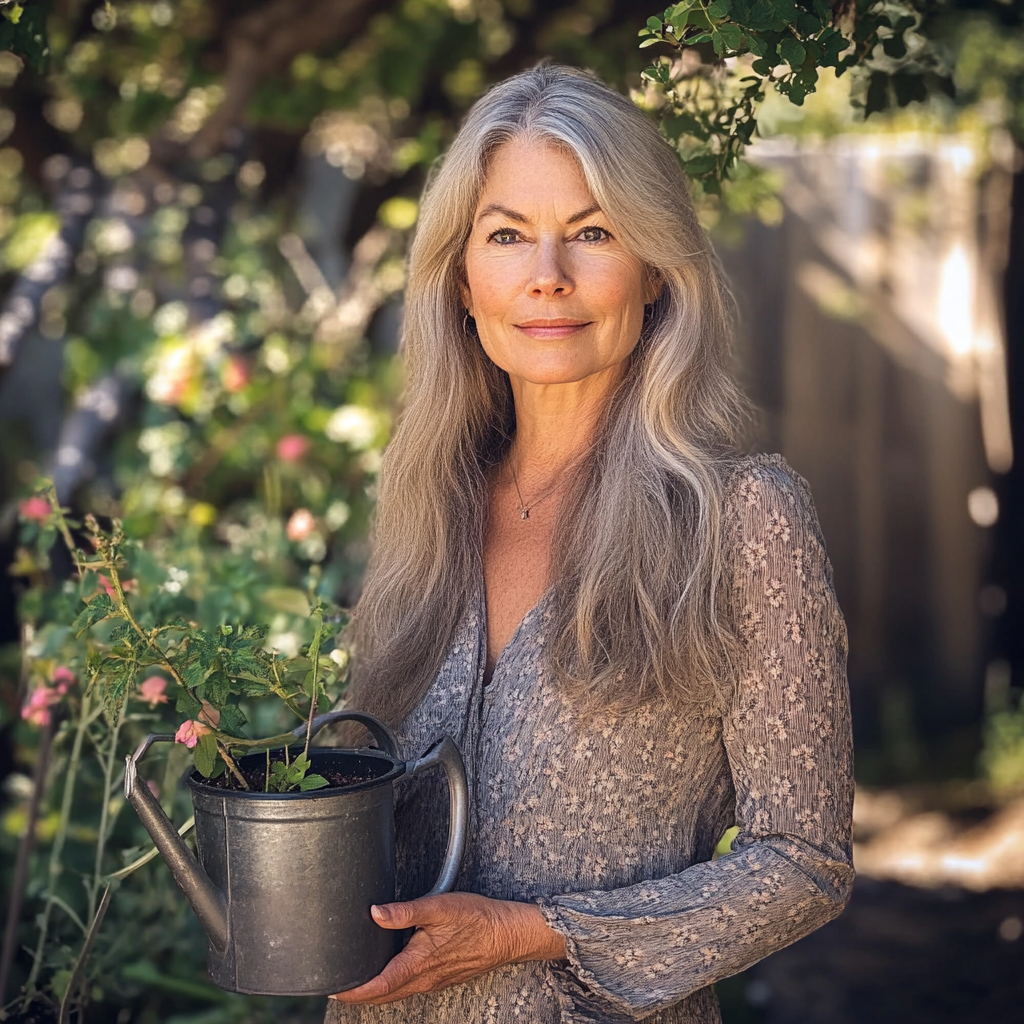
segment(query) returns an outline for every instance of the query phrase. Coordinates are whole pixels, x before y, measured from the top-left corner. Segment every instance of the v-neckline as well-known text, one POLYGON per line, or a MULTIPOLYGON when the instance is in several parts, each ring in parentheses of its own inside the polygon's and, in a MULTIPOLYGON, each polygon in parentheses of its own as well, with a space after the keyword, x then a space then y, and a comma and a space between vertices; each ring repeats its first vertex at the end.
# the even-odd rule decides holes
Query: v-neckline
POLYGON ((477 582, 477 594, 478 610, 481 626, 478 656, 477 675, 484 688, 490 686, 500 666, 523 632, 528 622, 534 618, 551 593, 552 587, 548 586, 535 603, 524 615, 496 658, 492 671, 488 676, 487 669, 488 631, 489 627, 487 612, 485 584, 481 572, 477 582))

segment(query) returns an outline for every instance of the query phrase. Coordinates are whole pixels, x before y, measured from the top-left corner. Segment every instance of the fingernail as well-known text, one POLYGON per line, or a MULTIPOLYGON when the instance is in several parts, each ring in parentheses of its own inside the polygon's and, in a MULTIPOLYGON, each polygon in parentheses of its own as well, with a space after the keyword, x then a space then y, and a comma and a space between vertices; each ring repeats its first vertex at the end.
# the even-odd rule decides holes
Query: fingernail
POLYGON ((378 905, 371 905, 371 915, 376 918, 383 921, 387 919, 387 916, 384 910, 378 905))

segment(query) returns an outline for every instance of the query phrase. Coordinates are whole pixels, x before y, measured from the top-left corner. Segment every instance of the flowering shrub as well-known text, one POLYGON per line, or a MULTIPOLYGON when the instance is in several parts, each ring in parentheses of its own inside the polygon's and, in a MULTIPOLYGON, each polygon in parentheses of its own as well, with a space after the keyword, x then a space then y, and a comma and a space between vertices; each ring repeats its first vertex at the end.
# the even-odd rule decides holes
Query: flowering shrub
MULTIPOLYGON (((326 642, 333 643, 342 619, 336 612, 327 622, 328 605, 313 594, 311 611, 317 622, 310 645, 293 658, 266 648, 266 626, 222 624, 210 631, 175 614, 175 603, 162 600, 147 607, 144 593, 129 601, 128 549, 141 550, 127 541, 119 520, 110 531, 103 531, 93 515, 86 516, 84 527, 93 552, 87 553, 75 546, 71 530, 80 524, 68 521, 50 489, 51 518, 68 546, 78 573, 77 587, 83 606, 70 626, 75 639, 82 640, 90 687, 96 691, 110 723, 122 721, 128 696, 136 696, 153 708, 169 702, 167 677, 148 673, 158 667, 172 679, 176 711, 186 716, 175 732, 175 740, 194 752, 194 766, 204 777, 217 777, 227 768, 229 788, 250 788, 234 760, 243 753, 289 744, 294 737, 282 731, 268 739, 248 736, 243 701, 273 699, 308 724, 304 754, 309 749, 309 727, 322 699, 338 696, 347 656, 320 658, 326 642)), ((49 708, 65 694, 75 675, 62 665, 53 671, 50 681, 33 690, 22 716, 40 726, 49 722, 49 708)), ((313 789, 328 784, 322 777, 295 770, 297 762, 285 762, 279 772, 268 759, 265 789, 269 789, 272 771, 280 792, 286 777, 294 788, 313 789)), ((155 593, 181 597, 183 572, 177 569, 155 593)))

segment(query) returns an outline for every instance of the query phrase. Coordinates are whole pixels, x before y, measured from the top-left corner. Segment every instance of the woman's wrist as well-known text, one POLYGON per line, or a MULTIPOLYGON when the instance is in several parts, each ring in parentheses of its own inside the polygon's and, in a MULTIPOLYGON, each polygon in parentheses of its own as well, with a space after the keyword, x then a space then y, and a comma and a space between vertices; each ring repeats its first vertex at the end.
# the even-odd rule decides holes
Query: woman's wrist
POLYGON ((521 919, 522 945, 525 953, 516 958, 518 962, 533 960, 562 960, 567 956, 564 936, 551 927, 539 907, 534 904, 514 903, 517 913, 521 919))

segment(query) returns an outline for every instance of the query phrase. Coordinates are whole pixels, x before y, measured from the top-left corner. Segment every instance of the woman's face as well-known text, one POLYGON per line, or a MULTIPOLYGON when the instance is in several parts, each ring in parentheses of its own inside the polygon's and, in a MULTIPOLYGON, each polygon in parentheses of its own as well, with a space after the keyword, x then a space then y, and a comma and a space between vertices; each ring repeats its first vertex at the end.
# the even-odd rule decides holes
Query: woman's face
POLYGON ((462 299, 475 320, 482 346, 491 360, 510 375, 514 385, 545 385, 613 383, 620 378, 641 331, 644 303, 653 299, 643 264, 625 250, 606 214, 597 205, 573 155, 549 143, 517 140, 505 144, 493 153, 464 257, 468 282, 462 299))

